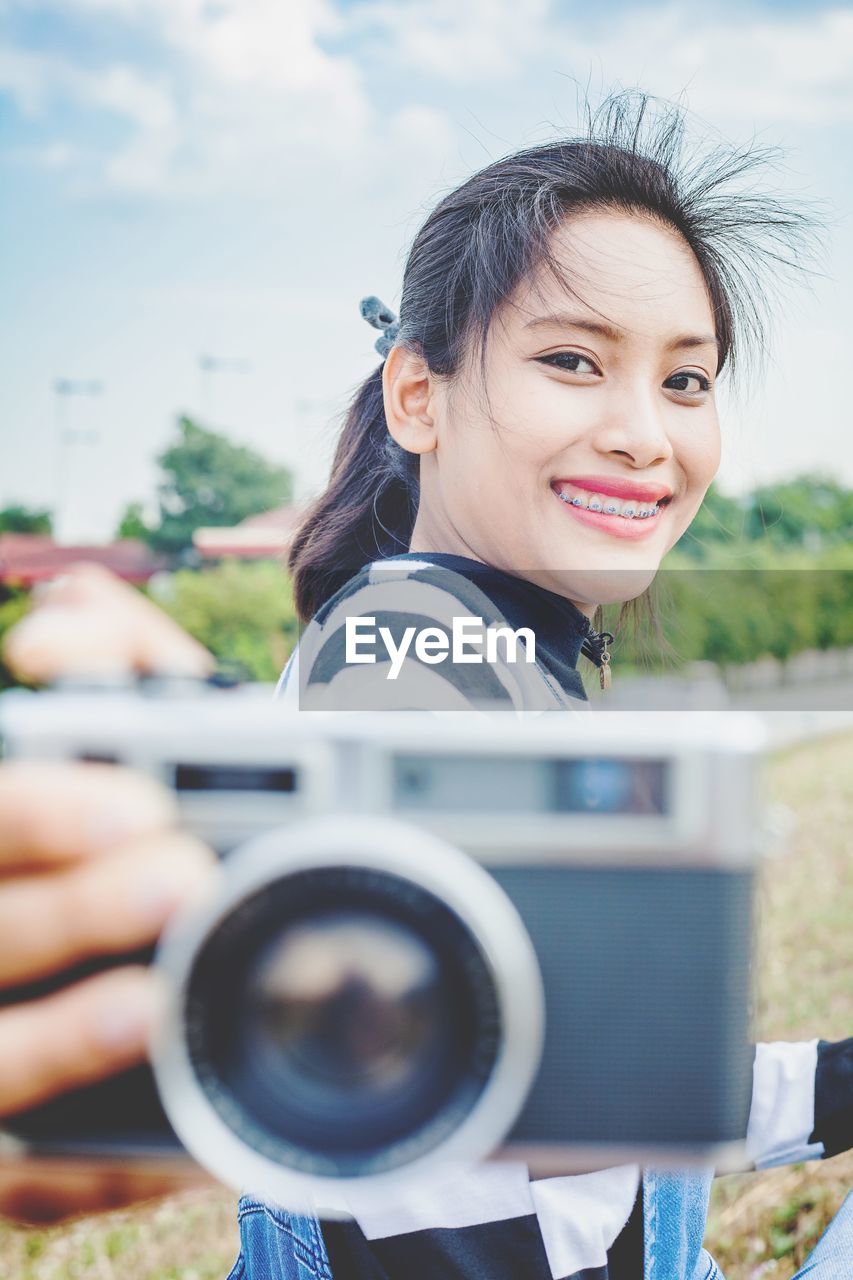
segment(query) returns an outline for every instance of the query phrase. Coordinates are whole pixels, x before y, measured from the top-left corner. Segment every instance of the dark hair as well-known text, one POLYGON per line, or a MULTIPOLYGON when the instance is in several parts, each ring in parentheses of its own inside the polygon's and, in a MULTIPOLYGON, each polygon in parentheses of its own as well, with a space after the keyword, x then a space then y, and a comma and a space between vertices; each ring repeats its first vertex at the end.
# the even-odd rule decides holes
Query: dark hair
MULTIPOLYGON (((481 358, 494 314, 522 282, 544 267, 571 288, 551 249, 552 232, 571 214, 599 207, 646 213, 678 231, 693 251, 704 277, 715 316, 721 366, 746 348, 762 353, 771 296, 757 274, 762 266, 796 268, 801 261, 800 237, 811 221, 804 209, 757 192, 751 184, 756 172, 776 157, 769 147, 716 148, 685 160, 685 115, 679 106, 628 90, 611 96, 597 111, 586 110, 586 135, 525 149, 486 167, 439 201, 416 236, 405 267, 397 342, 421 352, 433 374, 452 377, 472 344, 480 342, 481 358)), ((293 541, 289 557, 298 614, 306 620, 367 561, 408 550, 419 498, 419 458, 398 446, 386 428, 380 365, 357 391, 346 416, 326 490, 310 508, 293 541)))

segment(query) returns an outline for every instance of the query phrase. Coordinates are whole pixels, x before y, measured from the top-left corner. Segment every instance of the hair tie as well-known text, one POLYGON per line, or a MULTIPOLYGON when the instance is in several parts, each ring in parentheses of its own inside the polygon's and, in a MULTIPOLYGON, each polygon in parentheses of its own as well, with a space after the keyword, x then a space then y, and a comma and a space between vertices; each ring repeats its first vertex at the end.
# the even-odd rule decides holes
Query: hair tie
POLYGON ((375 349, 385 359, 396 341, 400 326, 399 319, 392 310, 388 307, 376 296, 369 296, 362 299, 360 303, 360 314, 372 327, 382 330, 382 335, 375 342, 375 349))

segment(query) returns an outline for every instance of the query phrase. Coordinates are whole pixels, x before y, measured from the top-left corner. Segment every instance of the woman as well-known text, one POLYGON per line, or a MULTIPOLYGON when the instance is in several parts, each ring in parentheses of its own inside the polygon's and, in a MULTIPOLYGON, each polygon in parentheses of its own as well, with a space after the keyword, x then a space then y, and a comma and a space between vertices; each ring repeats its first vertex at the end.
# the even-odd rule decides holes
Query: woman
MULTIPOLYGON (((590 624, 597 605, 637 598, 691 522, 718 467, 721 443, 714 384, 741 344, 749 352, 760 340, 761 290, 753 283, 756 262, 795 263, 802 216, 738 189, 757 159, 748 155, 718 156, 686 172, 680 157, 681 120, 674 110, 644 129, 645 99, 613 99, 582 139, 536 148, 490 165, 440 202, 417 235, 405 271, 399 322, 377 299, 366 299, 362 313, 384 333, 377 346, 384 360, 357 393, 343 429, 329 484, 296 537, 290 560, 300 616, 311 621, 281 683, 284 696, 304 707, 461 707, 484 700, 524 710, 580 707, 585 696, 576 665, 582 652, 607 674, 608 642, 590 624), (428 662, 408 652, 389 675, 413 620, 442 637, 460 613, 534 632, 536 664, 428 662), (351 662, 344 644, 348 618, 384 625, 390 642, 372 665, 351 662)), ((242 1253, 233 1276, 317 1276, 351 1280, 435 1280, 439 1277, 612 1279, 626 1275, 709 1280, 720 1273, 701 1247, 711 1172, 663 1176, 631 1166, 530 1184, 523 1167, 488 1167, 405 1204, 384 1207, 354 1222, 321 1225, 244 1198, 241 1208, 242 1253)), ((748 1149, 757 1166, 833 1153, 849 1143, 849 1086, 853 1043, 758 1046, 748 1149)), ((850 1201, 813 1260, 815 1276, 847 1274, 827 1259, 853 1241, 850 1201)))
MULTIPOLYGON (((398 687, 407 705, 458 705, 483 693, 520 707, 584 705, 575 665, 582 651, 601 664, 607 649, 588 624, 593 603, 636 596, 695 511, 716 464, 718 429, 711 386, 739 335, 757 340, 750 275, 738 285, 737 265, 754 240, 781 252, 800 222, 773 203, 727 194, 723 178, 737 174, 742 157, 684 180, 677 171, 676 116, 643 146, 635 142, 637 118, 617 105, 584 141, 512 158, 477 176, 436 209, 416 241, 406 276, 400 329, 367 308, 383 326, 383 363, 357 396, 341 442, 332 482, 295 544, 293 566, 302 614, 314 618, 299 647, 305 705, 352 696, 355 686, 334 652, 335 614, 423 607, 439 622, 480 603, 484 615, 536 624, 536 670, 494 664, 488 690, 463 680, 476 667, 441 667, 438 681, 419 679, 423 663, 407 660, 398 687), (626 497, 645 507, 642 536, 631 534, 639 513, 598 512, 593 501, 614 480, 651 487, 626 497), (716 362, 697 342, 713 334, 720 350, 716 362), (562 315, 556 333, 538 322, 562 315)), ((486 1167, 460 1182, 355 1223, 324 1225, 245 1198, 240 1207, 242 1252, 232 1274, 253 1280, 301 1277, 585 1277, 639 1276, 711 1280, 719 1273, 701 1247, 710 1175, 663 1176, 629 1167, 529 1184, 525 1169, 486 1167)), ((125 876, 156 866, 172 874, 145 919, 108 917, 112 936, 153 938, 181 896, 172 876, 188 891, 206 872, 202 851, 173 836, 169 807, 149 793, 133 831, 116 825, 115 780, 70 773, 51 781, 61 826, 46 831, 42 775, 2 765, 0 814, 0 909, 27 936, 19 872, 42 853, 52 872, 38 865, 40 895, 26 898, 45 943, 44 919, 63 920, 69 899, 68 853, 91 910, 58 935, 51 963, 61 969, 67 944, 101 945, 104 918, 96 899, 115 899, 111 861, 98 857, 105 840, 120 853, 125 876)), ((134 594, 93 574, 69 576, 17 630, 8 654, 31 680, 103 666, 205 671, 210 661, 134 594)), ((28 1011, 25 1027, 15 1011, 3 1012, 0 1114, 74 1083, 106 1074, 143 1052, 147 1004, 122 985, 118 1020, 110 1003, 104 1038, 67 1034, 102 1018, 100 977, 28 1011)), ((749 1137, 750 1155, 759 1166, 833 1154, 853 1144, 853 1044, 759 1045, 749 1137)), ((850 1274, 852 1215, 849 1200, 805 1267, 812 1280, 850 1274)), ((44 1171, 28 1171, 31 1187, 0 1188, 7 1213, 25 1196, 45 1198, 44 1171)), ((378 686, 378 664, 357 669, 365 705, 376 705, 378 686)), ((79 1182, 49 1194, 84 1208, 79 1182)), ((126 1189, 92 1187, 88 1206, 126 1189)), ((7 946, 3 966, 22 964, 20 948, 7 946)), ((32 965, 46 966, 44 948, 23 956, 32 965)))

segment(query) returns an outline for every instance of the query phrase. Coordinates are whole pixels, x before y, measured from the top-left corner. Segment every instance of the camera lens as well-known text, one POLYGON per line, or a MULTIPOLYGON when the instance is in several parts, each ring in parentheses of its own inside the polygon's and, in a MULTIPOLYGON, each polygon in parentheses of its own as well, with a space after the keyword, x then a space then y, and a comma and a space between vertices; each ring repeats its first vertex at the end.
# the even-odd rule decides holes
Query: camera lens
POLYGON ((342 1196, 349 1212, 354 1199, 398 1193, 439 1171, 476 1161, 495 1149, 516 1121, 539 1068, 544 1034, 544 991, 536 953, 519 912, 486 868, 436 834, 382 814, 341 812, 263 831, 227 856, 218 890, 169 924, 155 957, 168 997, 151 1046, 152 1065, 165 1111, 180 1140, 198 1161, 235 1188, 250 1186, 294 1210, 339 1212, 342 1196))
POLYGON ((189 1050, 196 1074, 215 1109, 243 1140, 265 1156, 307 1173, 338 1176, 362 1175, 392 1168, 436 1147, 471 1110, 493 1071, 501 1040, 500 1006, 490 969, 469 929, 447 904, 420 885, 385 871, 349 865, 313 868, 281 877, 242 901, 219 923, 196 955, 186 992, 186 1020, 189 1050))

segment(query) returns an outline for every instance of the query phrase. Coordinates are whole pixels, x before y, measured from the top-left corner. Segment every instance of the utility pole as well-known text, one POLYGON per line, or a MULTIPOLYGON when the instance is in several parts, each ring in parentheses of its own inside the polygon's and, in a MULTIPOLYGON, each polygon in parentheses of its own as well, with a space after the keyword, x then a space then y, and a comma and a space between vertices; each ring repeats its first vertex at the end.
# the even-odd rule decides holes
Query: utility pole
POLYGON ((65 509, 69 493, 70 465, 73 447, 79 444, 94 446, 100 441, 100 432, 95 428, 82 429, 73 427, 71 423, 71 403, 74 398, 95 399, 103 395, 104 385, 100 380, 62 377, 54 379, 55 428, 58 472, 55 489, 54 537, 59 541, 63 540, 63 527, 65 516, 65 509))
POLYGON ((214 375, 221 373, 249 374, 253 366, 248 360, 241 358, 214 356, 209 354, 203 354, 198 357, 198 366, 200 374, 200 404, 202 416, 206 423, 210 426, 214 408, 213 397, 214 375))

